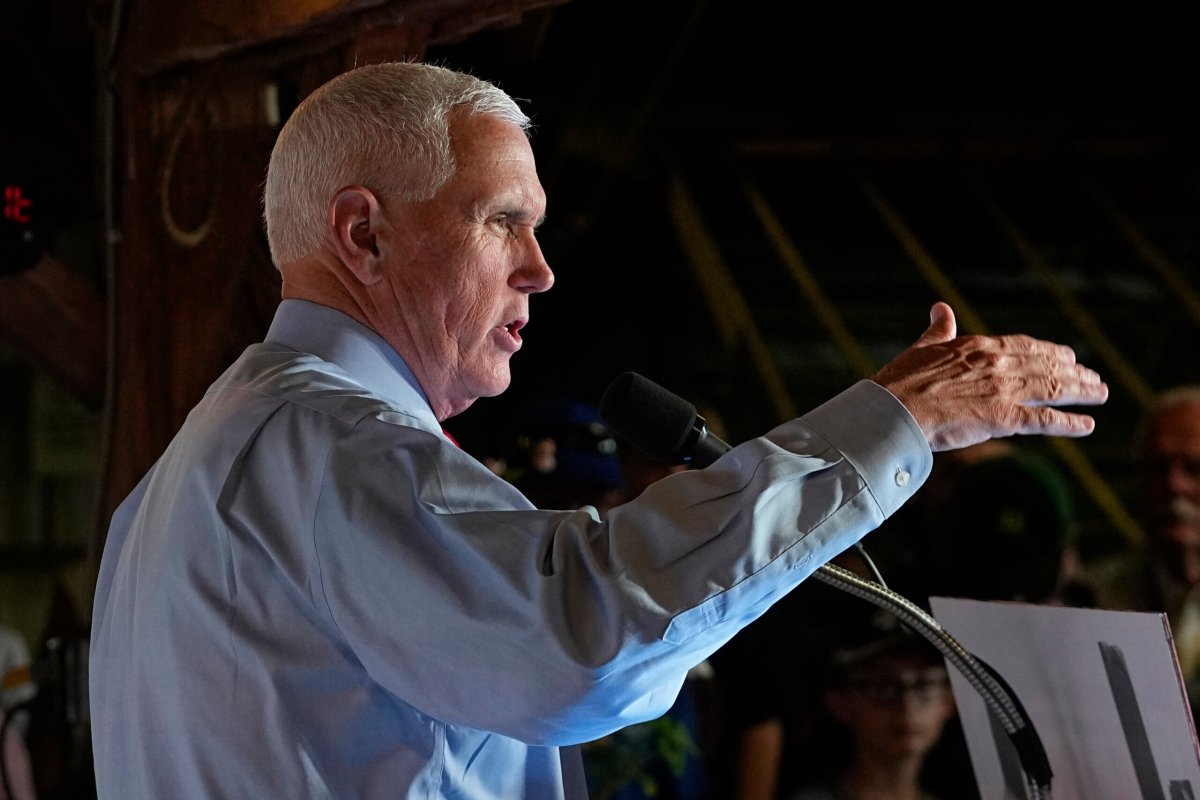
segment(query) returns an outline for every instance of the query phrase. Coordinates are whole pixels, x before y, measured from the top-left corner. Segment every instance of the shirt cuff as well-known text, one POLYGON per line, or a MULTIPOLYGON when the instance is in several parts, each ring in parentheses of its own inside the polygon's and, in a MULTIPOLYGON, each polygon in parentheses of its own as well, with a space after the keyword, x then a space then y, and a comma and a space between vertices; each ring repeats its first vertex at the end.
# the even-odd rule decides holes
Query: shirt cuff
POLYGON ((927 478, 932 466, 932 452, 920 427, 905 407, 887 390, 870 380, 862 380, 802 417, 803 421, 820 434, 849 460, 866 482, 869 490, 884 514, 890 516, 917 491, 927 478))

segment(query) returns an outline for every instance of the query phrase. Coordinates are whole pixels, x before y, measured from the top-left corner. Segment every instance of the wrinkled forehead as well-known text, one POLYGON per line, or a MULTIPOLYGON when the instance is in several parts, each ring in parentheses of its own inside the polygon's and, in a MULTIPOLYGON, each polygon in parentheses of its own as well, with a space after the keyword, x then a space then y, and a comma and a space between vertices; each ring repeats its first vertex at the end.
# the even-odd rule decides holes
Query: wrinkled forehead
POLYGON ((455 157, 455 174, 439 192, 439 198, 471 209, 473 214, 489 215, 501 212, 515 223, 537 225, 545 217, 547 197, 538 177, 532 149, 521 127, 494 116, 476 114, 459 116, 451 125, 452 145, 455 157))
POLYGON ((522 127, 492 114, 472 112, 466 109, 458 109, 451 113, 449 120, 449 131, 452 149, 459 170, 469 166, 476 167, 508 163, 522 165, 531 170, 535 169, 533 152, 526 132, 522 127))

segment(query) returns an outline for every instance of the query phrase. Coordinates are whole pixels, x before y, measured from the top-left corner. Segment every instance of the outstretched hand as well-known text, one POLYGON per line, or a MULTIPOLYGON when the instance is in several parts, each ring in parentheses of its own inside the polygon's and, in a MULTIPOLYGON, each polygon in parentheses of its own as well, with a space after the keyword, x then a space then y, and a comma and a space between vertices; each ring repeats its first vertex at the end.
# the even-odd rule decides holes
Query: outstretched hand
POLYGON ((1093 432, 1094 420, 1088 415, 1063 411, 1055 406, 1103 404, 1108 396, 1107 386, 1094 371, 1077 364, 1071 348, 1025 336, 958 336, 954 314, 949 305, 939 302, 930 310, 931 325, 913 345, 881 369, 873 379, 896 396, 918 422, 934 452, 962 448, 992 438, 1021 434, 1079 437, 1093 432))

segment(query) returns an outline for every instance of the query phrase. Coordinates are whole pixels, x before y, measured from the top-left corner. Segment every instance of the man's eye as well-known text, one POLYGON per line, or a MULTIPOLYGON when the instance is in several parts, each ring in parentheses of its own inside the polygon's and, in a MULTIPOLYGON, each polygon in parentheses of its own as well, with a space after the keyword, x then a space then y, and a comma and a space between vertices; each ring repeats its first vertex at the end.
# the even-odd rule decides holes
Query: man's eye
POLYGON ((508 213, 496 215, 493 219, 493 223, 504 229, 504 231, 509 238, 513 239, 517 238, 516 226, 513 219, 508 213))

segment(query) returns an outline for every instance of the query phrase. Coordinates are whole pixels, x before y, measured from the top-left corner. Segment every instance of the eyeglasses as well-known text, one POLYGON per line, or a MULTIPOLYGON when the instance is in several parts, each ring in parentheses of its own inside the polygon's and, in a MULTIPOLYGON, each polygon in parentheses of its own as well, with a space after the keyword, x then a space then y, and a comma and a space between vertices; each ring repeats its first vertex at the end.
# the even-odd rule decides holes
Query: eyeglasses
POLYGON ((1200 478, 1200 456, 1181 454, 1176 455, 1160 454, 1153 454, 1142 459, 1141 465, 1145 472, 1151 475, 1165 475, 1178 468, 1183 475, 1192 480, 1200 478))
POLYGON ((931 702, 942 698, 949 687, 948 679, 943 675, 937 676, 924 676, 913 678, 872 678, 853 681, 848 684, 848 689, 866 699, 876 702, 888 704, 898 704, 907 696, 921 702, 931 702))

